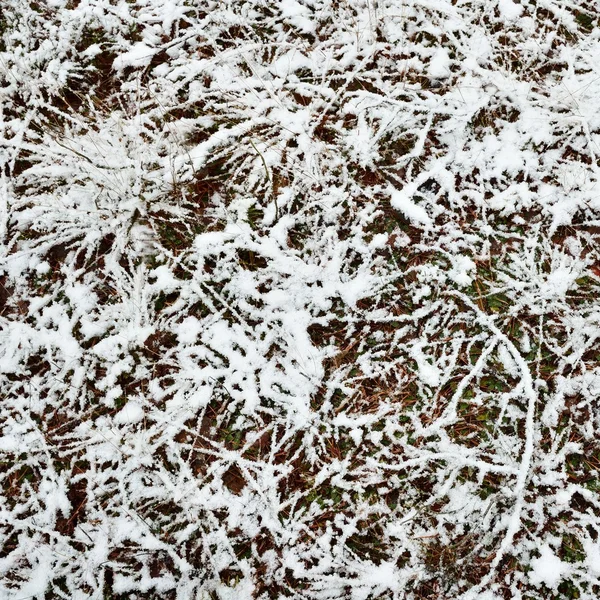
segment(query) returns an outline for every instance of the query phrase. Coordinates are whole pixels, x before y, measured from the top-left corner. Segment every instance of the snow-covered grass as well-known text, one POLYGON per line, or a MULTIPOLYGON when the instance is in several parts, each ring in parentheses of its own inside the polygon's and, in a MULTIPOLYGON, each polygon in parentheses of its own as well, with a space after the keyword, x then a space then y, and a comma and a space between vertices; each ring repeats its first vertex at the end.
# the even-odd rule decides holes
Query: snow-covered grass
POLYGON ((596 2, 561 0, 46 0, 3 0, 0 16, 0 401, 0 599, 82 599, 519 599, 598 598, 600 594, 600 196, 598 192, 600 125, 600 26, 596 2))

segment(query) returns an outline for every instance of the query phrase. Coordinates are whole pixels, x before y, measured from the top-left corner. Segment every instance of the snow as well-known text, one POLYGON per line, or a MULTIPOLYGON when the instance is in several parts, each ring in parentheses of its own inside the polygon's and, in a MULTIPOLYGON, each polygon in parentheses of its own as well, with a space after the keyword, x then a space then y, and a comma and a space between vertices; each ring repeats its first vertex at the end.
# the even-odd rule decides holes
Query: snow
POLYGON ((391 192, 391 205, 405 215, 409 220, 417 225, 424 225, 426 226, 431 224, 431 220, 424 207, 418 204, 410 198, 409 194, 405 191, 396 189, 391 192))
POLYGON ((517 19, 522 15, 523 11, 523 7, 518 3, 514 2, 511 0, 498 0, 498 6, 501 16, 508 21, 513 21, 517 19))
POLYGON ((439 369, 433 362, 423 351, 423 345, 416 345, 412 350, 412 355, 417 364, 419 378, 420 378, 422 382, 432 387, 437 386, 440 382, 441 374, 439 369))
POLYGON ((280 6, 282 14, 289 22, 297 27, 304 33, 310 33, 314 31, 314 23, 310 17, 311 12, 308 7, 295 0, 282 0, 280 6))
POLYGON ((190 345, 195 342, 202 331, 203 327, 201 323, 197 318, 191 316, 186 318, 174 328, 177 336, 180 343, 190 345))
POLYGON ((361 574, 360 578, 352 592, 352 598, 358 600, 365 600, 373 595, 380 595, 389 590, 396 592, 400 591, 399 578, 393 563, 389 562, 384 562, 376 566, 373 565, 366 568, 364 573, 361 574))
POLYGON ((435 78, 442 78, 450 76, 450 69, 451 61, 448 52, 445 48, 439 48, 432 57, 428 67, 429 75, 435 78))
POLYGON ((556 555, 548 545, 544 545, 539 550, 540 556, 532 559, 531 564, 532 569, 529 575, 531 582, 535 585, 543 584, 552 589, 556 590, 558 586, 568 572, 568 565, 565 565, 556 555))
POLYGON ((134 401, 128 401, 124 407, 115 415, 115 422, 122 424, 130 423, 131 424, 140 422, 144 417, 144 411, 142 406, 134 401))
POLYGON ((145 67, 149 65, 154 54, 153 50, 143 42, 135 43, 130 50, 118 56, 113 62, 113 68, 117 71, 121 71, 127 67, 145 67))
POLYGON ((286 595, 317 599, 420 598, 428 593, 451 600, 490 600, 561 595, 566 583, 581 599, 592 600, 600 579, 598 475, 600 295, 598 148, 600 137, 597 22, 582 3, 473 2, 285 0, 207 2, 203 8, 183 0, 51 1, 51 10, 19 0, 4 0, 0 36, 3 87, 0 92, 0 464, 0 598, 99 597, 121 592, 132 597, 262 599, 286 595))

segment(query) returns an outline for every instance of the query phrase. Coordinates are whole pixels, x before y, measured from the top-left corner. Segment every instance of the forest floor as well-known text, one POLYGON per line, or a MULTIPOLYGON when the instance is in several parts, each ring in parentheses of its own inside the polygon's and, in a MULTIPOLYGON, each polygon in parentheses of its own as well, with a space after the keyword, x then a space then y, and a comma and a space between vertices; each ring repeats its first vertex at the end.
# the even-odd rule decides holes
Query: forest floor
POLYGON ((551 600, 600 598, 600 163, 600 21, 596 2, 563 0, 2 0, 0 19, 0 594, 1 600, 179 600, 262 599, 551 600))

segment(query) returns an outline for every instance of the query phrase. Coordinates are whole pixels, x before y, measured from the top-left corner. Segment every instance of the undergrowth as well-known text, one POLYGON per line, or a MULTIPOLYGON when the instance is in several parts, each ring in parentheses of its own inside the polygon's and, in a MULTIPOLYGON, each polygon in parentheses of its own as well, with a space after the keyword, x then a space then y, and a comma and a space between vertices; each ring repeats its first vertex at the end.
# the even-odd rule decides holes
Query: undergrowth
POLYGON ((598 428, 600 288, 598 170, 599 18, 592 2, 339 0, 229 1, 4 0, 0 17, 0 317, 2 348, 0 363, 0 597, 8 599, 123 599, 308 598, 504 599, 597 598, 600 594, 600 449, 598 428))

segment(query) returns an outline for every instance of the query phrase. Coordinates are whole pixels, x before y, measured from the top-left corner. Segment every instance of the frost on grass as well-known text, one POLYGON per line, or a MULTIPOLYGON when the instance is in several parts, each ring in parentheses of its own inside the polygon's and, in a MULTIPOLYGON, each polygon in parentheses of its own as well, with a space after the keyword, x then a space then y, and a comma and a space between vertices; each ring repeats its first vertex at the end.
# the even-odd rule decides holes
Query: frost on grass
POLYGON ((377 598, 433 599, 596 598, 600 595, 599 295, 600 289, 598 158, 600 136, 599 21, 594 3, 544 1, 222 1, 4 0, 0 17, 0 340, 0 482, 0 597, 8 599, 377 598))

